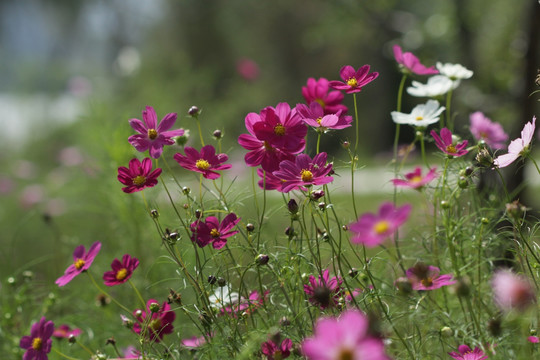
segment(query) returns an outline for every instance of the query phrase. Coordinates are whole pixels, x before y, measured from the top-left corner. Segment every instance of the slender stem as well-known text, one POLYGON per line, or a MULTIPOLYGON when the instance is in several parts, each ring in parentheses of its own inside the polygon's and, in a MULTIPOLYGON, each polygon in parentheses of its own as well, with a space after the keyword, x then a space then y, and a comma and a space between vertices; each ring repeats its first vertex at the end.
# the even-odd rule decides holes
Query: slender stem
POLYGON ((63 353, 56 349, 57 348, 51 347, 52 351, 53 351, 59 355, 67 359, 72 360, 80 360, 77 358, 71 357, 63 353))
POLYGON ((447 93, 446 100, 446 116, 447 122, 446 126, 447 126, 449 130, 453 132, 453 123, 451 119, 451 115, 450 111, 451 101, 453 91, 452 89, 447 93))
POLYGON ((104 294, 108 297, 116 304, 125 311, 130 314, 131 314, 131 311, 111 296, 99 286, 92 275, 87 271, 84 272, 87 274, 94 285, 100 292, 104 294))
POLYGON ((318 135, 316 147, 316 154, 319 154, 320 144, 321 136, 322 132, 321 131, 317 131, 318 135))
POLYGON ((356 93, 353 93, 354 106, 355 112, 355 140, 354 157, 356 157, 359 140, 359 122, 358 111, 357 106, 356 93))
POLYGON ((200 138, 201 144, 204 147, 205 146, 202 134, 200 123, 198 116, 197 115, 196 120, 197 125, 200 138))
POLYGON ((133 289, 141 302, 142 306, 145 307, 146 305, 145 301, 144 300, 139 291, 132 281, 129 278, 128 281, 130 285, 133 289))

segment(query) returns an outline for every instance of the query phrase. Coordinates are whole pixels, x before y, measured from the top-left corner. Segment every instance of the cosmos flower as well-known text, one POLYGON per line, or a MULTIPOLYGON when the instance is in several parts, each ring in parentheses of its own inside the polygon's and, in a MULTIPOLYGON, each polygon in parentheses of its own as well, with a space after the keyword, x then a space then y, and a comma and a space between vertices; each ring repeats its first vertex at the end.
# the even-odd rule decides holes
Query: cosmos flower
POLYGON ((342 104, 345 96, 338 90, 330 91, 329 81, 325 78, 319 78, 317 81, 313 78, 309 78, 306 85, 302 87, 302 94, 308 105, 310 105, 314 102, 317 102, 323 109, 325 115, 330 114, 335 114, 340 110, 342 114, 346 114, 348 110, 346 106, 342 104))
POLYGON ((407 88, 407 93, 412 96, 421 97, 432 97, 430 98, 441 96, 454 89, 459 85, 459 81, 451 81, 448 77, 441 75, 434 75, 428 79, 426 84, 421 83, 416 81, 412 81, 412 86, 407 88))
POLYGON ((124 254, 121 262, 115 258, 111 265, 112 271, 105 272, 103 275, 103 279, 106 286, 112 286, 124 283, 130 279, 134 271, 139 265, 139 259, 132 257, 128 254, 124 254))
POLYGON ((410 125, 416 127, 426 127, 430 125, 439 121, 439 116, 445 109, 445 107, 439 107, 439 102, 435 100, 428 100, 426 104, 422 104, 418 105, 414 108, 410 114, 407 114, 395 111, 391 112, 392 120, 397 124, 405 124, 410 125))
POLYGON ((494 168, 501 168, 505 167, 509 165, 521 156, 526 156, 529 151, 531 141, 535 131, 535 125, 536 117, 533 117, 532 122, 526 123, 521 133, 521 137, 511 141, 508 147, 508 153, 498 156, 494 161, 494 168))
POLYGON ((329 270, 325 269, 322 274, 322 275, 317 278, 311 274, 308 280, 309 284, 304 284, 304 291, 308 296, 308 300, 312 303, 319 306, 323 309, 337 305, 341 294, 341 285, 343 280, 339 277, 335 276, 330 279, 329 274, 329 270))
POLYGON ((54 329, 52 336, 59 339, 65 338, 67 339, 71 337, 72 336, 77 336, 81 334, 82 330, 77 328, 75 329, 70 329, 70 327, 66 324, 62 324, 54 329))
POLYGON ((411 73, 419 75, 432 75, 440 73, 433 66, 429 67, 429 68, 420 63, 419 59, 413 54, 409 52, 403 53, 401 47, 398 45, 394 45, 393 49, 394 55, 396 61, 400 66, 403 72, 407 73, 411 73))
POLYGON ((238 230, 231 230, 237 225, 240 220, 234 213, 230 213, 220 222, 215 216, 207 216, 204 221, 199 219, 191 224, 190 227, 192 233, 191 240, 196 243, 201 248, 211 243, 215 249, 220 249, 225 246, 228 238, 238 233, 238 230))
POLYGON ((460 143, 454 144, 451 131, 446 128, 442 128, 440 132, 440 137, 433 129, 430 133, 434 139, 437 147, 446 154, 453 157, 460 157, 468 153, 466 147, 469 141, 465 140, 460 143))
POLYGON ((477 141, 484 141, 489 146, 494 149, 502 149, 506 147, 505 143, 508 139, 508 135, 504 131, 502 127, 499 123, 493 122, 480 111, 470 114, 470 130, 472 134, 477 141))
POLYGON ((258 291, 254 290, 249 293, 247 300, 243 297, 241 297, 236 301, 228 304, 222 307, 220 311, 222 315, 227 314, 231 315, 235 317, 239 314, 243 314, 248 315, 252 313, 257 309, 262 306, 269 292, 268 290, 261 295, 258 291))
POLYGON ((224 153, 220 154, 216 154, 215 148, 211 145, 207 145, 202 148, 200 152, 191 147, 184 147, 185 155, 178 153, 174 154, 174 158, 178 163, 179 165, 188 170, 200 173, 202 174, 204 178, 213 180, 218 178, 222 175, 215 171, 231 169, 232 165, 230 164, 222 164, 228 160, 228 156, 224 153))
POLYGON ((258 168, 257 171, 257 175, 262 179, 258 181, 258 184, 261 189, 270 190, 276 190, 279 192, 283 192, 282 190, 282 186, 284 182, 284 181, 275 176, 270 172, 266 171, 262 168, 258 168))
POLYGON ((443 286, 451 285, 456 283, 456 281, 452 279, 452 274, 439 275, 440 269, 436 267, 432 266, 428 266, 422 263, 417 263, 414 267, 410 268, 406 271, 406 275, 410 282, 413 290, 432 290, 437 289, 443 286))
POLYGON ((537 336, 529 336, 527 339, 529 342, 535 344, 540 343, 540 338, 537 336))
POLYGON ((458 352, 452 352, 448 353, 451 357, 457 360, 483 360, 488 359, 488 357, 480 348, 476 347, 472 351, 471 348, 467 345, 462 344, 458 348, 458 352))
POLYGON ((352 116, 342 115, 340 110, 334 114, 325 114, 321 105, 316 102, 312 102, 309 106, 302 104, 297 104, 296 109, 301 118, 307 125, 311 126, 320 131, 325 132, 328 130, 337 130, 346 128, 351 126, 352 120, 352 116))
POLYGON ((422 170, 420 167, 416 167, 414 171, 409 173, 405 173, 405 179, 393 179, 392 181, 395 186, 400 187, 407 187, 415 189, 419 189, 426 185, 434 179, 438 177, 436 173, 436 168, 430 169, 428 173, 424 176, 422 176, 422 170))
POLYGON ((185 347, 193 349, 200 347, 206 343, 206 340, 204 336, 196 337, 198 336, 192 336, 192 337, 184 339, 181 340, 181 344, 185 347))
POLYGON ((449 63, 443 64, 437 61, 436 67, 441 75, 443 75, 454 81, 464 79, 468 79, 472 77, 473 71, 469 70, 461 65, 459 64, 453 64, 449 63))
POLYGON ((39 322, 32 325, 31 330, 31 334, 21 338, 19 346, 26 351, 22 359, 25 360, 47 360, 48 358, 47 354, 51 351, 52 341, 51 337, 54 330, 54 323, 51 321, 47 321, 45 317, 42 317, 39 322))
POLYGON ((174 124, 177 118, 177 113, 169 113, 157 125, 157 116, 155 111, 151 106, 146 106, 146 109, 142 113, 143 117, 143 121, 136 119, 129 120, 130 126, 140 134, 131 135, 128 139, 129 143, 135 147, 137 151, 143 152, 148 150, 151 157, 156 159, 161 156, 164 146, 174 144, 173 137, 184 135, 184 129, 169 130, 174 124))
POLYGON ((170 305, 166 302, 165 302, 160 306, 156 300, 151 299, 147 301, 146 311, 138 309, 132 312, 138 322, 134 322, 132 330, 136 333, 142 336, 141 331, 150 341, 159 342, 162 340, 164 335, 172 333, 174 328, 172 324, 175 319, 175 313, 171 309, 170 305), (145 324, 147 316, 151 316, 146 329, 142 330, 142 325, 145 324))
POLYGON ((323 185, 333 181, 333 177, 328 175, 332 169, 332 164, 326 164, 327 156, 326 152, 321 152, 312 159, 307 154, 300 154, 296 157, 294 162, 289 160, 285 160, 280 163, 278 171, 274 171, 273 175, 284 181, 282 185, 282 191, 286 193, 295 189, 302 189, 306 186, 317 185, 323 185))
POLYGON ((94 242, 86 253, 84 245, 80 245, 74 250, 73 257, 73 264, 68 267, 63 275, 57 279, 55 283, 59 286, 64 286, 72 280, 76 276, 85 271, 89 269, 92 263, 99 252, 101 247, 101 242, 94 242))
POLYGON ((291 339, 285 338, 279 344, 275 343, 272 339, 269 339, 261 345, 261 352, 265 355, 267 360, 279 360, 284 359, 289 357, 291 352, 293 343, 291 339))
POLYGON ((158 168, 152 171, 152 162, 150 158, 143 159, 142 164, 136 157, 129 161, 129 168, 123 167, 118 167, 118 174, 117 179, 126 186, 121 189, 126 193, 131 193, 143 190, 148 187, 152 187, 156 185, 158 181, 158 177, 161 175, 162 169, 158 168))
POLYGON ((340 76, 343 81, 330 81, 329 85, 333 88, 338 90, 342 90, 349 94, 359 92, 361 91, 363 87, 377 78, 379 74, 378 72, 369 73, 370 67, 369 65, 364 65, 357 70, 355 70, 351 65, 346 65, 341 68, 340 72, 340 76))
POLYGON ((497 306, 503 310, 508 311, 512 309, 524 310, 536 301, 536 295, 533 287, 529 281, 523 276, 518 275, 509 270, 498 270, 493 276, 491 283, 493 292, 494 300, 497 306))

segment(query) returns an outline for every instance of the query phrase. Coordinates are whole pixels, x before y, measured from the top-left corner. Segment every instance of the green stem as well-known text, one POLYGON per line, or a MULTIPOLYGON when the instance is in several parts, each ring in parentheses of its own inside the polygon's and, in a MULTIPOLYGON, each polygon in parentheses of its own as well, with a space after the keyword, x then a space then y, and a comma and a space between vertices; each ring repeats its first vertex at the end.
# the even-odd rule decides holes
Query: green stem
POLYGON ((197 125, 200 138, 201 143, 203 147, 205 146, 202 134, 200 123, 198 116, 197 115, 196 120, 197 125))
POLYGON ((129 278, 128 281, 130 285, 133 289, 141 302, 143 308, 144 307, 146 306, 146 304, 138 289, 137 288, 129 278))
POLYGON ((130 314, 131 314, 131 311, 124 306, 111 296, 99 286, 92 275, 87 271, 84 272, 87 274, 94 285, 100 292, 104 294, 108 297, 117 305, 125 311, 130 314))
POLYGON ((449 130, 453 132, 453 123, 451 119, 451 115, 450 111, 451 101, 453 91, 452 89, 447 93, 446 102, 446 114, 447 124, 446 124, 449 130))
POLYGON ((69 356, 63 353, 56 349, 57 348, 52 347, 52 351, 53 351, 59 355, 67 359, 72 360, 79 360, 79 359, 72 357, 69 356))

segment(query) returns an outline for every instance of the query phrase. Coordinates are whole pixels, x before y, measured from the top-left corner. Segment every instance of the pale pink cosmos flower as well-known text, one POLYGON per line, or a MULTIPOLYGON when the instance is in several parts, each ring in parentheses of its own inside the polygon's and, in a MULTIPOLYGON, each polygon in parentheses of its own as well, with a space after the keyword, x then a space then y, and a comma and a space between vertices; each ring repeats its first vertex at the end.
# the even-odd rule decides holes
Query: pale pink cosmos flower
POLYGON ((313 127, 318 130, 325 132, 328 130, 337 130, 346 128, 351 126, 352 120, 352 116, 342 115, 341 110, 334 114, 325 114, 321 105, 316 102, 312 102, 309 106, 302 104, 297 104, 296 109, 303 121, 308 125, 313 127))
POLYGON ((392 179, 393 184, 397 187, 406 187, 415 189, 419 190, 433 180, 438 177, 438 175, 435 168, 430 169, 428 173, 424 176, 422 176, 422 170, 420 167, 416 167, 414 171, 409 173, 405 173, 405 179, 392 179))
POLYGON ((181 340, 181 344, 185 347, 193 349, 199 348, 200 347, 206 343, 206 340, 204 336, 192 336, 192 337, 184 339, 181 340))
POLYGON ((394 45, 393 49, 394 55, 396 61, 400 66, 403 71, 407 73, 413 73, 419 75, 430 75, 437 74, 440 72, 434 68, 434 66, 429 67, 429 68, 420 63, 419 59, 413 54, 409 52, 402 52, 400 45, 394 45))
POLYGON ((540 338, 537 336, 529 336, 527 339, 529 342, 535 344, 540 343, 540 338))
POLYGON ((171 138, 184 135, 184 129, 169 130, 174 124, 177 118, 177 113, 169 113, 163 118, 159 124, 157 122, 157 116, 155 111, 151 106, 146 106, 146 108, 142 113, 143 117, 143 121, 136 119, 130 119, 129 122, 132 128, 140 134, 131 135, 128 139, 129 143, 135 147, 137 151, 143 152, 148 150, 151 157, 156 159, 160 157, 165 145, 172 145, 176 142, 171 138))
POLYGON ((319 78, 317 81, 313 78, 308 78, 307 85, 302 87, 302 94, 308 105, 311 105, 311 103, 316 102, 322 106, 325 115, 328 114, 336 114, 339 110, 343 114, 347 114, 348 108, 342 104, 344 97, 343 93, 336 90, 330 91, 329 81, 325 78, 319 78))
POLYGON ((424 291, 437 289, 443 286, 452 285, 457 282, 453 279, 451 274, 439 275, 440 269, 434 266, 428 266, 422 263, 417 263, 414 267, 410 268, 406 271, 406 275, 412 286, 412 289, 417 291, 422 290, 424 291))
POLYGON ((463 344, 458 347, 458 352, 452 352, 448 353, 453 359, 460 360, 483 360, 488 359, 488 357, 480 348, 476 347, 475 347, 473 351, 468 345, 463 344))
POLYGON ((88 270, 99 252, 101 248, 101 242, 94 242, 89 249, 87 253, 84 245, 80 245, 74 250, 73 257, 73 264, 68 267, 65 271, 64 275, 58 278, 55 283, 59 286, 64 286, 68 283, 75 277, 84 271, 88 270))
POLYGON ((390 202, 386 202, 381 205, 377 214, 367 213, 361 215, 357 222, 353 223, 348 226, 349 230, 354 233, 351 242, 357 244, 363 244, 368 247, 374 247, 381 244, 384 240, 392 236, 403 223, 408 219, 412 206, 407 204, 397 208, 390 202))
POLYGON ((470 130, 475 139, 479 141, 484 141, 489 146, 494 149, 503 149, 506 147, 505 143, 508 139, 508 135, 504 131, 500 123, 493 122, 480 111, 470 114, 470 130))
POLYGON ((512 309, 524 310, 536 301, 536 295, 533 287, 529 281, 523 276, 518 275, 509 270, 498 270, 493 276, 491 283, 493 292, 494 300, 497 306, 503 310, 508 311, 512 309))
POLYGON ((460 143, 454 144, 453 140, 452 133, 449 129, 443 128, 440 132, 440 137, 435 130, 431 130, 430 134, 431 134, 435 141, 437 147, 446 154, 453 157, 460 157, 467 154, 468 150, 466 148, 469 140, 464 140, 460 143))
POLYGON ((326 152, 321 152, 312 159, 307 154, 300 154, 296 157, 295 161, 285 160, 280 163, 278 171, 274 171, 273 175, 284 181, 282 185, 282 192, 286 193, 295 189, 303 189, 307 186, 316 185, 323 185, 333 181, 333 177, 328 175, 332 170, 332 164, 326 164, 327 156, 326 152))
POLYGON ((321 318, 316 322, 313 336, 304 340, 301 345, 301 353, 310 360, 335 360, 350 359, 389 360, 390 358, 386 355, 383 343, 381 339, 374 337, 369 334, 369 322, 367 316, 357 310, 350 310, 343 312, 339 318, 321 318))
POLYGON ((494 168, 502 168, 507 166, 514 162, 518 157, 527 155, 529 150, 531 141, 535 131, 535 125, 536 117, 534 116, 531 122, 526 123, 521 133, 521 137, 511 141, 508 147, 508 153, 503 155, 498 156, 494 161, 494 168))
POLYGON ((329 85, 333 88, 338 90, 342 90, 349 94, 359 92, 361 91, 363 87, 377 78, 379 74, 378 72, 369 73, 370 67, 369 65, 364 65, 357 70, 355 70, 351 65, 346 65, 341 68, 340 72, 340 76, 343 81, 330 81, 329 85))
POLYGON ((230 164, 222 164, 228 160, 228 156, 224 153, 216 154, 215 148, 211 145, 207 145, 202 148, 200 152, 191 147, 185 147, 184 149, 185 155, 178 153, 174 154, 174 158, 178 163, 179 165, 188 170, 194 171, 202 174, 204 178, 214 180, 222 176, 216 171, 229 169, 233 166, 230 164))

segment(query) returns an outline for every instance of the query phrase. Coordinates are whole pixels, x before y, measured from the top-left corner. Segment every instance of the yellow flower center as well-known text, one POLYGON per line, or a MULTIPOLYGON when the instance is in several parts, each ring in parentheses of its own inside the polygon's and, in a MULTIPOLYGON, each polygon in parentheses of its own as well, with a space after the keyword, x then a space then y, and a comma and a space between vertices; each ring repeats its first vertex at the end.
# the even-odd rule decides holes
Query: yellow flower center
POLYGON ((37 337, 33 339, 32 344, 32 348, 36 351, 40 351, 42 347, 42 339, 38 337, 37 337))
POLYGON ((313 175, 311 171, 304 169, 301 172, 301 177, 302 181, 307 182, 308 182, 312 181, 313 177, 313 175))
POLYGON ((339 360, 354 360, 354 354, 352 350, 350 349, 342 349, 339 354, 337 358, 339 360))
POLYGON ((154 129, 148 129, 148 137, 152 140, 156 139, 158 135, 157 131, 154 129))
POLYGON ((316 119, 317 122, 320 126, 322 119, 321 117, 320 117, 316 119))
POLYGON ((413 177, 410 180, 411 183, 418 183, 422 181, 422 177, 418 175, 413 177))
POLYGON ((431 277, 427 277, 427 278, 421 280, 422 285, 426 286, 424 287, 429 287, 433 285, 433 279, 431 277))
POLYGON ((349 85, 349 86, 354 88, 358 86, 358 83, 356 78, 349 78, 347 81, 347 85, 349 85))
POLYGON ((449 153, 456 153, 456 149, 454 145, 449 145, 446 147, 446 151, 449 153))
POLYGON ((488 136, 486 132, 481 131, 479 134, 482 139, 484 139, 488 138, 488 136))
POLYGON ((374 225, 374 228, 373 228, 376 234, 381 235, 385 233, 389 230, 390 227, 388 221, 384 220, 381 220, 374 225))
POLYGON ((284 126, 280 124, 277 124, 274 128, 274 132, 276 135, 281 136, 285 135, 286 130, 284 126))
POLYGON ((326 104, 325 104, 324 100, 323 100, 319 98, 318 98, 314 100, 318 103, 324 108, 326 104))
POLYGON ((215 228, 214 228, 210 231, 210 235, 214 238, 216 238, 220 236, 220 232, 215 228))
POLYGON ((161 319, 157 318, 153 320, 152 320, 149 325, 149 328, 155 332, 157 332, 161 329, 162 325, 162 323, 161 319))
POLYGON ((415 120, 419 121, 423 120, 423 117, 421 116, 417 116, 415 120))
POLYGON ((116 280, 120 281, 126 278, 127 274, 128 274, 128 270, 125 268, 123 268, 118 271, 117 270, 116 276, 116 280))
POLYGON ((198 159, 200 160, 197 160, 195 165, 198 169, 202 170, 206 170, 210 168, 210 166, 209 162, 203 159, 198 159))
POLYGON ((137 175, 133 180, 133 184, 137 186, 139 186, 144 185, 146 181, 146 177, 141 175, 137 175))
POLYGON ((85 262, 85 260, 81 259, 77 259, 74 263, 75 268, 78 270, 79 270, 84 266, 85 262))

